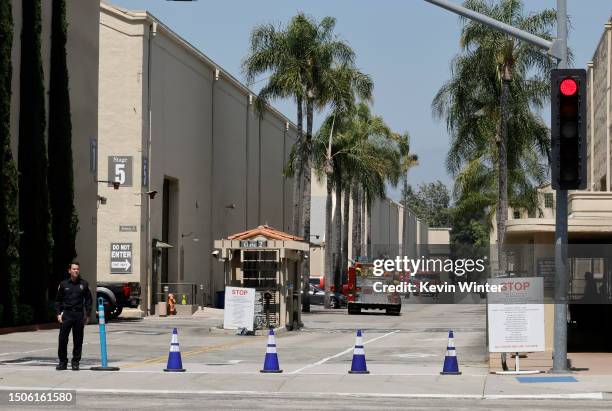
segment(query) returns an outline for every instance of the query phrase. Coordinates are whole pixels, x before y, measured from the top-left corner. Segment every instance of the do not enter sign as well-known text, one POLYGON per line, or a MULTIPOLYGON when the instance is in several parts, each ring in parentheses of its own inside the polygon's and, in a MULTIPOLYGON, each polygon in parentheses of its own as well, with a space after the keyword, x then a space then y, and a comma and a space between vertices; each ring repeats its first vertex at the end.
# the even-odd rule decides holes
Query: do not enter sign
POLYGON ((111 274, 125 274, 132 273, 132 243, 111 243, 110 266, 111 274))

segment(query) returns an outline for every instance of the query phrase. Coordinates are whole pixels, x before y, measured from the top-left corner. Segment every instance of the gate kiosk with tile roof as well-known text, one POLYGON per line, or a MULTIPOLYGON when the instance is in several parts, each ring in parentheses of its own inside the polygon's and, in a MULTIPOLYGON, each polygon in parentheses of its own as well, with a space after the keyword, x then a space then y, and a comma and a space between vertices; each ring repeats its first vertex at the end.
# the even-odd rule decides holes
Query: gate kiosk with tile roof
POLYGON ((255 305, 255 329, 264 329, 269 327, 296 330, 301 322, 301 297, 302 261, 310 245, 301 238, 264 225, 247 231, 228 236, 227 239, 215 240, 214 244, 215 250, 219 251, 218 259, 224 263, 225 286, 255 288, 256 292, 255 305))

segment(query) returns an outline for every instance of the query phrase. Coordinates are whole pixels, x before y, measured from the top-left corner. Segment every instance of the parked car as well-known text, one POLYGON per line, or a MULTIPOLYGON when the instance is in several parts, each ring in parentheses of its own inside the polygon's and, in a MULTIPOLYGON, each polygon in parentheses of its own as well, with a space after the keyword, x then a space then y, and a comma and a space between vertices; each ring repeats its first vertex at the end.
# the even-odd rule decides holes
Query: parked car
MULTIPOLYGON (((310 277, 309 280, 310 285, 311 285, 321 290, 325 290, 325 277, 310 277)), ((348 284, 343 284, 342 287, 342 294, 347 295, 348 293, 348 284)), ((330 287, 331 291, 335 291, 335 286, 333 283, 330 287)))
MULTIPOLYGON (((121 313, 124 307, 135 308, 140 304, 140 298, 141 288, 139 283, 135 282, 120 283, 110 282, 97 282, 97 298, 102 298, 105 311, 105 319, 109 320, 117 318, 121 313)), ((96 299, 93 309, 97 312, 98 304, 96 299)))
MULTIPOLYGON (((310 284, 309 291, 310 299, 310 303, 316 305, 323 305, 325 298, 325 291, 310 284)), ((330 304, 331 308, 339 308, 347 305, 347 300, 345 296, 340 293, 336 292, 330 292, 330 304)))
MULTIPOLYGON (((436 285, 436 286, 441 284, 440 274, 435 272, 419 272, 412 276, 412 282, 417 290, 412 293, 416 296, 419 296, 420 292, 419 293, 421 283, 426 283, 430 285, 436 285)), ((432 297, 437 298, 439 293, 437 292, 424 292, 423 295, 428 295, 432 297)))

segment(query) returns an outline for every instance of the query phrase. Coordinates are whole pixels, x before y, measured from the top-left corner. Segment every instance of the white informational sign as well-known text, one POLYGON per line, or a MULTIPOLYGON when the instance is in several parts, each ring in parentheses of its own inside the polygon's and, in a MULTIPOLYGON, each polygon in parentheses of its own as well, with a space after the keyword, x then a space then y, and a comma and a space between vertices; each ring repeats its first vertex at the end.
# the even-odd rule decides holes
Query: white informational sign
POLYGON ((489 352, 536 352, 545 350, 545 328, 543 294, 543 277, 531 277, 529 278, 496 278, 488 280, 490 285, 502 285, 502 292, 488 292, 488 311, 489 345, 489 352))
POLYGON ((249 331, 253 331, 255 304, 255 296, 256 292, 254 288, 225 287, 224 329, 238 329, 245 328, 249 331))

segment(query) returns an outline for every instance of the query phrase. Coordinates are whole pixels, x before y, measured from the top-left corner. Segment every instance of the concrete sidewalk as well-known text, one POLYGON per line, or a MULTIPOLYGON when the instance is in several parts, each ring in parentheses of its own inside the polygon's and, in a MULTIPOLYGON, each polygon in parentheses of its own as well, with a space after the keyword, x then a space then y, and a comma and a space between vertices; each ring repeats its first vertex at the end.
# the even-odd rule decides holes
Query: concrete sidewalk
MULTIPOLYGON (((568 359, 571 365, 574 376, 591 375, 612 375, 612 353, 601 353, 595 352, 593 353, 568 353, 568 359)), ((552 353, 548 351, 546 352, 527 353, 527 358, 520 358, 520 370, 539 370, 547 373, 552 367, 552 353)), ((493 372, 502 370, 500 355, 499 353, 491 353, 489 357, 490 370, 493 372)), ((508 355, 507 360, 508 369, 514 370, 515 359, 508 355)))
POLYGON ((250 393, 268 396, 295 394, 315 396, 325 395, 332 396, 420 398, 495 399, 525 399, 612 400, 612 376, 575 376, 576 382, 563 382, 521 383, 515 377, 486 374, 469 374, 458 376, 444 376, 433 374, 428 370, 421 374, 405 374, 379 373, 372 371, 371 375, 353 375, 333 369, 315 373, 293 374, 288 373, 273 375, 259 373, 257 367, 247 366, 242 373, 226 373, 200 369, 193 364, 185 363, 186 373, 165 373, 159 369, 131 369, 114 372, 99 373, 86 370, 78 372, 65 371, 60 373, 49 367, 2 367, 3 375, 1 390, 30 389, 71 389, 84 393, 115 393, 180 395, 185 394, 207 394, 243 395, 250 393))

